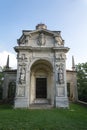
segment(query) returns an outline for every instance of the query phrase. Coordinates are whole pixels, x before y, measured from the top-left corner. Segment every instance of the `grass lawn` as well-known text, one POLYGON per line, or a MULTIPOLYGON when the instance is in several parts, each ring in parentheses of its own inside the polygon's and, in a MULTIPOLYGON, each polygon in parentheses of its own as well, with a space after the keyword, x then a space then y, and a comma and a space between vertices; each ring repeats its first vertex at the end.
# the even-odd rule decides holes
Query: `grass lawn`
POLYGON ((74 104, 71 104, 70 107, 70 109, 51 109, 37 110, 31 109, 33 110, 25 109, 12 109, 10 106, 6 105, 0 105, 0 130, 87 130, 87 109, 86 107, 74 104))

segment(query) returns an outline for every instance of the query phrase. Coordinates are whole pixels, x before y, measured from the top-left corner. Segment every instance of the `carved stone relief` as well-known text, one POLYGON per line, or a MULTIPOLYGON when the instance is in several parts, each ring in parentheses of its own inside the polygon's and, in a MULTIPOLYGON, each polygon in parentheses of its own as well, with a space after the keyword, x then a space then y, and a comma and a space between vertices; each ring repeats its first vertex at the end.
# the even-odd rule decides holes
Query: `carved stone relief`
POLYGON ((65 54, 61 53, 57 53, 59 54, 56 54, 56 60, 65 60, 66 57, 65 54))
POLYGON ((21 40, 20 42, 18 39, 18 44, 22 46, 24 46, 28 45, 29 40, 30 36, 31 35, 27 36, 24 36, 21 40))
POLYGON ((22 54, 17 56, 19 62, 27 62, 27 58, 25 54, 22 54))
POLYGON ((64 45, 64 41, 62 39, 61 40, 59 36, 55 36, 55 43, 58 45, 64 45))
POLYGON ((46 41, 46 39, 44 33, 40 33, 38 39, 37 44, 40 45, 45 45, 46 41))
POLYGON ((61 64, 57 65, 59 64, 56 64, 57 76, 57 80, 58 84, 64 84, 64 66, 61 62, 61 64))
POLYGON ((19 70, 19 84, 21 84, 25 83, 26 77, 26 70, 25 66, 21 66, 19 70))

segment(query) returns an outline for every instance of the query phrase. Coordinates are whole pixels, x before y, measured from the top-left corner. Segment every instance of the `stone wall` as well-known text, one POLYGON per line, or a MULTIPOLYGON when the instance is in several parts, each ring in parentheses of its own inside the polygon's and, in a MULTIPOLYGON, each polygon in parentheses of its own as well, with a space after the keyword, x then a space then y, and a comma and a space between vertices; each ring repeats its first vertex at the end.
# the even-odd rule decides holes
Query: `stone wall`
MULTIPOLYGON (((66 80, 67 86, 69 83, 69 87, 68 85, 69 88, 66 89, 69 89, 69 100, 73 101, 77 101, 78 99, 77 85, 77 81, 76 72, 71 70, 66 70, 66 80)), ((15 82, 17 77, 16 78, 17 74, 17 70, 6 70, 8 71, 4 71, 4 75, 3 90, 3 99, 7 99, 8 97, 8 87, 10 82, 15 82)), ((36 94, 33 95, 33 93, 36 91, 32 89, 34 89, 33 87, 33 83, 31 88, 32 90, 30 91, 32 92, 31 95, 31 102, 32 102, 34 97, 32 97, 36 94)), ((34 84, 34 81, 33 82, 34 84)))
POLYGON ((2 73, 4 73, 4 77, 3 88, 3 100, 8 99, 8 91, 9 87, 8 89, 10 83, 13 82, 17 83, 16 82, 17 72, 17 70, 6 70, 2 73))
POLYGON ((68 92, 69 94, 69 99, 72 101, 77 101, 78 99, 77 85, 77 75, 76 71, 70 70, 66 70, 66 74, 67 86, 70 87, 66 89, 70 92, 68 92))

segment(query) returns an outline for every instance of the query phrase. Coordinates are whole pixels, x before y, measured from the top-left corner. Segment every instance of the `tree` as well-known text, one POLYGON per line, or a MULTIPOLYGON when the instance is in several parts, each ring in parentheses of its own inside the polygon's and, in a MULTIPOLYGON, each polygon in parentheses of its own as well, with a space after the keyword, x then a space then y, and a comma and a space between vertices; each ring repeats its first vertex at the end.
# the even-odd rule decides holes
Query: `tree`
POLYGON ((76 66, 77 72, 77 82, 78 92, 78 96, 79 100, 87 102, 87 62, 85 63, 80 63, 76 66))
POLYGON ((11 70, 11 66, 10 68, 9 65, 7 66, 5 66, 1 67, 0 65, 0 100, 2 100, 3 92, 3 87, 2 86, 4 78, 4 73, 3 72, 7 70, 11 70))
POLYGON ((0 67, 0 99, 2 99, 2 94, 3 90, 2 86, 3 80, 3 70, 1 66, 0 67))

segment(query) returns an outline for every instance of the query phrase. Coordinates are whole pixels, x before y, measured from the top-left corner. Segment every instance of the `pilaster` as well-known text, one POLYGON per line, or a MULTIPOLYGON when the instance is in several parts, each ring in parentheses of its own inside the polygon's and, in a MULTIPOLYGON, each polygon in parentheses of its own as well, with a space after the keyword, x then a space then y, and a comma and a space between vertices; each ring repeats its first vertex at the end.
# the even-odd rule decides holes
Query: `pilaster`
POLYGON ((28 79, 26 78, 30 76, 27 75, 30 74, 26 71, 28 71, 27 68, 28 70, 27 63, 27 57, 26 59, 25 54, 21 54, 23 55, 20 55, 17 57, 18 63, 17 75, 16 88, 16 93, 14 105, 15 108, 28 108, 29 106, 29 95, 28 90, 29 92, 28 88, 29 90, 29 77, 28 79))
POLYGON ((68 108, 69 106, 67 94, 66 79, 66 56, 64 52, 65 51, 60 50, 62 51, 57 52, 59 51, 56 51, 55 56, 55 75, 56 79, 55 84, 56 82, 55 88, 56 86, 55 91, 56 89, 55 98, 55 103, 56 107, 59 107, 68 108))

